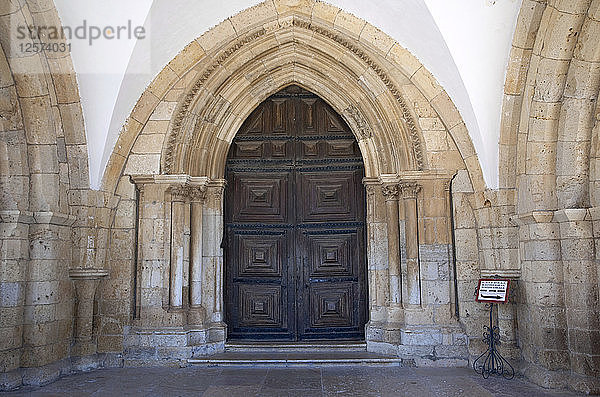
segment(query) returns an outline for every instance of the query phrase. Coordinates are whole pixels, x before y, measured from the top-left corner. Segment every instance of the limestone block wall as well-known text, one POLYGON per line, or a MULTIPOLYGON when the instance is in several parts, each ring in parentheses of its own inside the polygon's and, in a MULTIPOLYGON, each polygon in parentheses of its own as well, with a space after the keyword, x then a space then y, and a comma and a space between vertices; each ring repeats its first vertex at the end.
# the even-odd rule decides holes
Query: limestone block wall
MULTIPOLYGON (((103 366, 171 364, 222 349, 226 336, 222 300, 222 226, 223 170, 229 143, 251 109, 286 84, 299 84, 323 97, 346 120, 359 142, 366 170, 369 301, 368 345, 371 350, 390 352, 420 365, 463 365, 484 349, 480 335, 488 313, 473 298, 478 277, 511 277, 514 296, 495 313, 502 332, 502 350, 531 380, 550 387, 568 387, 587 392, 598 391, 600 360, 598 311, 599 271, 598 150, 599 32, 599 0, 523 0, 507 72, 500 142, 500 189, 487 190, 468 132, 449 96, 417 59, 378 29, 346 12, 323 2, 266 1, 229 19, 192 42, 164 68, 141 97, 123 128, 106 170, 102 191, 89 190, 85 132, 74 73, 69 56, 11 58, 7 34, 0 36, 0 121, 0 389, 43 382, 68 372, 103 366)), ((30 23, 58 18, 51 2, 18 1, 0 8, 0 28, 6 31, 8 16, 30 23)))
MULTIPOLYGON (((344 117, 357 137, 364 156, 366 172, 370 310, 370 322, 367 333, 371 348, 392 351, 415 361, 445 363, 466 363, 468 355, 464 324, 455 313, 458 300, 473 300, 455 284, 449 180, 459 169, 470 190, 464 193, 465 201, 485 188, 479 164, 465 126, 449 97, 430 75, 407 51, 364 21, 324 3, 308 2, 292 7, 269 0, 249 10, 248 16, 235 16, 191 43, 165 68, 139 100, 123 130, 104 176, 104 190, 116 194, 110 241, 116 248, 130 243, 138 249, 120 256, 111 248, 111 271, 123 277, 101 284, 98 346, 104 353, 125 351, 126 363, 133 365, 155 360, 182 359, 192 354, 206 353, 211 331, 222 342, 224 338, 222 319, 222 254, 219 244, 222 196, 204 200, 201 229, 193 224, 197 219, 191 199, 172 194, 170 183, 187 185, 195 177, 217 182, 222 176, 228 145, 247 114, 266 97, 287 84, 300 84, 322 96, 344 117), (193 275, 195 250, 200 248, 194 230, 202 229, 202 282, 193 275), (194 282, 203 287, 201 310, 191 311, 194 282), (398 191, 398 197, 389 201, 384 194, 387 185, 398 191), (338 59, 343 59, 349 70, 340 69, 338 59), (127 291, 134 297, 125 305, 127 291), (336 60, 324 54, 339 54, 336 60)), ((462 261, 470 270, 457 269, 465 279, 477 273, 478 257, 462 261)), ((464 241, 478 253, 477 234, 474 240, 464 241)))
MULTIPOLYGON (((77 330, 88 328, 93 296, 82 304, 76 297, 70 271, 75 267, 85 267, 84 254, 89 247, 96 261, 103 262, 102 256, 106 249, 106 240, 91 231, 86 208, 107 208, 107 202, 88 199, 89 182, 86 141, 78 89, 69 53, 17 54, 13 46, 16 25, 61 25, 52 2, 19 1, 4 3, 0 9, 0 87, 2 98, 0 113, 0 256, 0 390, 10 389, 21 385, 47 382, 78 367, 78 360, 72 358, 78 344, 73 344, 77 330), (89 315, 77 316, 75 310, 86 308, 89 315), (89 246, 89 237, 93 237, 94 244, 89 246)), ((84 354, 95 353, 92 348, 84 354)))
POLYGON ((596 244, 598 234, 594 224, 597 171, 595 160, 597 101, 600 88, 597 32, 600 26, 597 9, 600 3, 595 0, 549 2, 530 0, 523 2, 514 38, 506 81, 500 147, 500 169, 501 189, 514 190, 514 223, 518 225, 519 259, 521 270, 518 293, 518 342, 524 361, 524 373, 532 380, 548 387, 568 387, 587 392, 598 393, 598 346, 589 341, 598 337, 598 268, 596 244))

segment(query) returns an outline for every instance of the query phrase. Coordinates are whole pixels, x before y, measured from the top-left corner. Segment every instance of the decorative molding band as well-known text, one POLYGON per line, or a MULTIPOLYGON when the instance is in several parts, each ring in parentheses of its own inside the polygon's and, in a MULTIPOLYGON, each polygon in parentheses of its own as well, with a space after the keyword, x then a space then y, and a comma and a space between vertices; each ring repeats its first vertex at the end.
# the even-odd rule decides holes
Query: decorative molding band
POLYGON ((367 139, 372 137, 372 130, 365 119, 356 106, 352 105, 346 109, 342 112, 347 115, 349 119, 353 121, 356 126, 356 130, 359 135, 361 140, 367 139))
POLYGON ((521 278, 521 269, 481 269, 481 276, 487 278, 499 277, 508 278, 521 278))
POLYGON ((94 280, 103 278, 109 275, 108 271, 104 269, 92 268, 77 268, 69 270, 69 276, 71 279, 78 280, 84 279, 85 280, 94 280))
POLYGON ((43 211, 35 212, 33 214, 36 224, 50 224, 60 226, 70 226, 74 224, 77 219, 76 216, 63 213, 43 211))
POLYGON ((171 184, 176 185, 199 186, 207 186, 214 182, 216 182, 205 176, 199 177, 193 177, 186 174, 174 175, 176 174, 160 175, 153 174, 149 175, 134 175, 130 176, 131 181, 138 186, 146 184, 171 184))
POLYGON ((35 223, 34 215, 33 212, 28 211, 14 210, 4 210, 0 212, 0 222, 5 223, 19 223, 28 224, 35 223))
POLYGON ((570 208, 566 209, 559 210, 554 212, 553 220, 560 223, 565 222, 590 221, 593 220, 590 213, 589 208, 570 208))
MULTIPOLYGON (((306 29, 332 40, 346 48, 361 59, 375 72, 398 103, 404 120, 408 128, 413 150, 416 165, 418 170, 422 170, 424 166, 422 147, 419 135, 414 118, 399 91, 390 78, 378 64, 360 49, 335 33, 325 28, 298 18, 294 17, 280 22, 279 29, 289 29, 295 27, 306 29)), ((190 107, 201 88, 210 76, 231 56, 246 45, 273 31, 273 29, 268 30, 263 27, 249 34, 232 45, 220 54, 202 73, 185 96, 184 100, 179 103, 175 113, 167 143, 163 163, 163 173, 169 174, 175 170, 173 163, 179 137, 185 118, 189 113, 190 107)), ((357 133, 364 139, 372 136, 372 131, 356 107, 352 106, 343 111, 355 122, 358 129, 357 133)))
POLYGON ((515 224, 519 226, 523 226, 531 224, 548 223, 553 222, 554 215, 554 211, 547 210, 549 211, 533 211, 521 214, 518 214, 510 217, 510 220, 515 224))

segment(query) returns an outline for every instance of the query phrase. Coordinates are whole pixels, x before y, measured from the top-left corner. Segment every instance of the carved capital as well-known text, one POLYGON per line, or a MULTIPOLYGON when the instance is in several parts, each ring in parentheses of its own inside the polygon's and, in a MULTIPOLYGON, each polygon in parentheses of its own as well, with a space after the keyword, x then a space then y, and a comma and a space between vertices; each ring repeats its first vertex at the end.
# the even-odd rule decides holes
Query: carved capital
POLYGON ((376 191, 376 186, 372 185, 366 185, 365 187, 367 196, 369 197, 373 197, 375 195, 376 191))
POLYGON ((398 200, 399 193, 399 189, 397 184, 384 184, 381 189, 382 189, 382 193, 385 198, 385 200, 398 200))
POLYGON ((189 195, 189 187, 184 185, 173 185, 169 190, 171 197, 172 201, 185 201, 188 199, 189 195))
POLYGON ((446 179, 448 180, 444 180, 443 184, 444 190, 448 192, 450 191, 452 179, 446 179))
POLYGON ((205 200, 206 194, 207 189, 206 186, 191 186, 188 191, 190 200, 194 202, 201 202, 205 200))
POLYGON ((405 183, 401 183, 399 186, 402 193, 403 198, 416 198, 418 193, 421 189, 421 187, 419 184, 410 182, 411 183, 407 182, 405 183))

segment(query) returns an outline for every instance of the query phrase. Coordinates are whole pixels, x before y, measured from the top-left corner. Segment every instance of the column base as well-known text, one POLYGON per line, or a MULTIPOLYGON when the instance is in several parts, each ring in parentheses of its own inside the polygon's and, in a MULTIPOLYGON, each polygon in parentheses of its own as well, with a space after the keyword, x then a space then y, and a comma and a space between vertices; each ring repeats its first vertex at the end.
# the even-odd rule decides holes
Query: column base
POLYGON ((405 365, 423 367, 464 367, 469 366, 468 338, 462 329, 457 326, 408 326, 404 324, 387 322, 383 323, 370 322, 366 327, 366 333, 367 351, 396 356, 402 358, 405 365))
POLYGON ((202 327, 206 320, 206 309, 202 306, 191 306, 187 313, 187 323, 189 327, 197 326, 202 327))
POLYGON ((124 366, 138 367, 143 366, 187 366, 187 359, 196 356, 207 355, 225 351, 226 327, 225 323, 207 323, 201 326, 169 327, 124 327, 124 366))
POLYGON ((582 375, 568 371, 552 371, 534 364, 527 364, 523 371, 524 376, 529 380, 534 383, 545 388, 552 389, 571 389, 582 393, 594 395, 600 394, 600 379, 596 377, 582 375))

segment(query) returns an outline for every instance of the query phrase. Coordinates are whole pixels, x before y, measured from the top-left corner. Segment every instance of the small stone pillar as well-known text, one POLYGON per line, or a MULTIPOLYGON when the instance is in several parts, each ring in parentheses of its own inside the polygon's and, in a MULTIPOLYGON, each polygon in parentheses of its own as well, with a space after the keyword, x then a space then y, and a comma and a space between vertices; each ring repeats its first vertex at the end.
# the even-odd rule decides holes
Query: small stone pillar
POLYGON ((407 273, 406 277, 407 293, 408 295, 404 302, 410 305, 421 305, 421 299, 420 273, 419 256, 418 222, 417 201, 417 195, 421 187, 415 183, 402 183, 400 186, 403 198, 405 213, 406 258, 406 265, 407 273))
POLYGON ((203 290, 202 286, 203 268, 203 208, 206 192, 206 186, 190 187, 191 218, 190 223, 190 305, 188 315, 188 324, 193 325, 200 325, 204 322, 206 311, 202 303, 203 290))
POLYGON ((93 306, 95 293, 100 280, 108 275, 108 271, 103 269, 91 268, 78 268, 69 270, 69 277, 73 280, 77 299, 77 306, 75 320, 75 344, 72 350, 72 356, 84 356, 91 355, 96 353, 96 343, 93 339, 93 306))
POLYGON ((224 316, 223 315, 223 250, 221 246, 223 237, 223 199, 226 180, 212 180, 207 186, 206 198, 204 207, 203 222, 204 229, 203 238, 204 253, 203 262, 203 271, 211 277, 204 277, 203 295, 202 298, 203 305, 211 322, 217 324, 222 324, 224 316))
POLYGON ((400 258, 399 231, 398 197, 399 193, 397 184, 384 184, 382 187, 382 193, 385 198, 387 220, 388 242, 388 265, 390 289, 390 304, 400 305, 402 300, 401 293, 400 258))
POLYGON ((171 205, 171 241, 170 264, 170 275, 169 304, 171 309, 181 309, 183 306, 183 284, 184 262, 184 237, 185 215, 185 203, 187 196, 187 188, 183 186, 173 186, 170 190, 172 202, 171 205))

